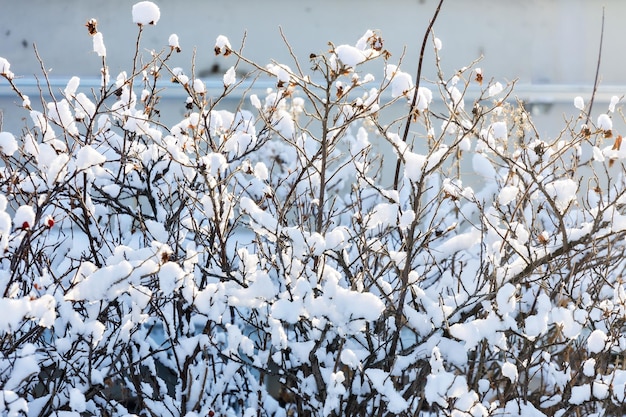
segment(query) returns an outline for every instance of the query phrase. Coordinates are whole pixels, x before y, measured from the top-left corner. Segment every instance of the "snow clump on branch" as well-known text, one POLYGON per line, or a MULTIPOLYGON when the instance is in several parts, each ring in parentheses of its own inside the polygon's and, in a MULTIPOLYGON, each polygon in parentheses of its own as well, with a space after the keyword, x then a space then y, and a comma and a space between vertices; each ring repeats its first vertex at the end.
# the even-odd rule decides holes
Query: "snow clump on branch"
POLYGON ((132 15, 133 23, 140 25, 156 25, 160 18, 160 10, 158 6, 154 3, 150 1, 142 1, 133 5, 132 10, 132 15))
POLYGON ((378 57, 381 53, 383 46, 383 42, 382 38, 371 30, 367 30, 363 36, 358 40, 355 46, 347 45, 340 45, 334 48, 334 53, 331 57, 331 65, 337 72, 340 68, 339 63, 348 68, 353 68, 362 63, 368 60, 378 57))

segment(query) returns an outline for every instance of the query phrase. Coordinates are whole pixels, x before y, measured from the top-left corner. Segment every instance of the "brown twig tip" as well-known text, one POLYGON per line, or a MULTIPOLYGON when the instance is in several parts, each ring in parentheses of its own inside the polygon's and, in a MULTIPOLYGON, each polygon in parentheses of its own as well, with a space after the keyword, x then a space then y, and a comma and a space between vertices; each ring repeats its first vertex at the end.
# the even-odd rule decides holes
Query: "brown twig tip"
POLYGON ((94 35, 97 33, 98 33, 97 26, 97 20, 94 18, 91 19, 86 22, 85 26, 87 27, 89 35, 93 36, 94 35))

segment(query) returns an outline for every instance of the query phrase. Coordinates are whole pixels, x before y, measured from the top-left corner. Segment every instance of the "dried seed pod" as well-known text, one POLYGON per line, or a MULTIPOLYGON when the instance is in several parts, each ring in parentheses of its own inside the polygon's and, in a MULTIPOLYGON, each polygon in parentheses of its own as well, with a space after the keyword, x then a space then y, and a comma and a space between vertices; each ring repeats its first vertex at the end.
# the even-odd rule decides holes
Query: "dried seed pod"
POLYGON ((89 35, 93 36, 94 35, 97 33, 98 33, 97 28, 97 20, 93 18, 89 20, 88 20, 85 26, 87 27, 89 35))

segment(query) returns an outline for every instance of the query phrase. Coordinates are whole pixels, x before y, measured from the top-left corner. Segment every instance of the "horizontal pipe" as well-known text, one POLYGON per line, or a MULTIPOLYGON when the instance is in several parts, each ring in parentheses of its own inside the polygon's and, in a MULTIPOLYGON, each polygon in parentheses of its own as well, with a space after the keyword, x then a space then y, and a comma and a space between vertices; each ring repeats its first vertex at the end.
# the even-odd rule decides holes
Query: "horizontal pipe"
MULTIPOLYGON (((549 104, 572 103, 576 96, 582 96, 585 101, 589 100, 593 90, 593 85, 573 84, 521 84, 515 84, 512 96, 530 104, 535 103, 549 104)), ((269 80, 243 80, 231 94, 233 98, 240 98, 242 94, 263 93, 269 88, 276 88, 276 82, 269 80)), ((33 98, 39 95, 39 85, 45 86, 42 90, 46 94, 47 88, 44 82, 33 77, 15 78, 14 83, 23 93, 33 98)), ((600 85, 596 93, 595 102, 609 103, 613 96, 623 97, 626 85, 600 85)), ((160 85, 161 90, 159 94, 165 99, 183 99, 188 95, 182 87, 173 83, 169 85, 160 85)), ((203 79, 209 94, 220 94, 224 88, 221 78, 203 79)), ((80 88, 84 90, 100 90, 100 80, 93 78, 81 78, 80 88)), ((53 93, 60 92, 65 88, 69 80, 68 78, 50 78, 49 82, 53 93)), ((0 99, 15 96, 6 83, 0 81, 0 99)), ((470 99, 477 97, 481 91, 477 86, 470 86, 467 91, 466 97, 470 99)), ((439 97, 435 94, 433 99, 437 101, 439 97)))

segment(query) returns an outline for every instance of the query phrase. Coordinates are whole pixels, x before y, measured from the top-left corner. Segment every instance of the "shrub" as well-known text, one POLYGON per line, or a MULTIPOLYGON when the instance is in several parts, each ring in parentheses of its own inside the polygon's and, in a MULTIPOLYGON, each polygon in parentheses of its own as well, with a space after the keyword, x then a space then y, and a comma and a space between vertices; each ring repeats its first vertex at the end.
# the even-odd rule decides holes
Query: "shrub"
MULTIPOLYGON (((2 167, 0 174, 0 310, 0 409, 4 415, 116 415, 186 416, 241 415, 357 416, 418 415, 546 415, 616 413, 625 401, 626 375, 621 363, 626 294, 622 277, 626 223, 622 141, 611 125, 616 103, 593 124, 580 99, 575 100, 580 112, 555 139, 541 138, 522 104, 510 99, 513 86, 487 80, 474 64, 429 83, 413 77, 392 62, 379 33, 369 30, 353 45, 335 45, 303 62, 260 64, 249 60, 223 36, 217 37, 214 51, 235 63, 215 85, 169 64, 181 46, 175 34, 162 51, 141 52, 141 34, 161 16, 152 2, 142 2, 133 7, 133 21, 138 24, 136 56, 129 70, 110 79, 104 42, 94 19, 87 23, 96 54, 102 59, 101 88, 84 92, 75 76, 60 93, 45 84, 37 106, 19 90, 8 62, 0 57, 0 72, 31 118, 21 135, 0 132, 2 167), (185 118, 169 126, 160 122, 160 95, 164 88, 181 88, 187 93, 185 118), (250 89, 266 81, 273 87, 260 97, 250 89), (245 97, 235 108, 226 100, 237 94, 245 97), (382 67, 381 75, 366 73, 364 69, 382 67), (387 148, 395 158, 381 157, 387 148)), ((432 44, 438 66, 441 43, 427 30, 423 45, 432 44)))

